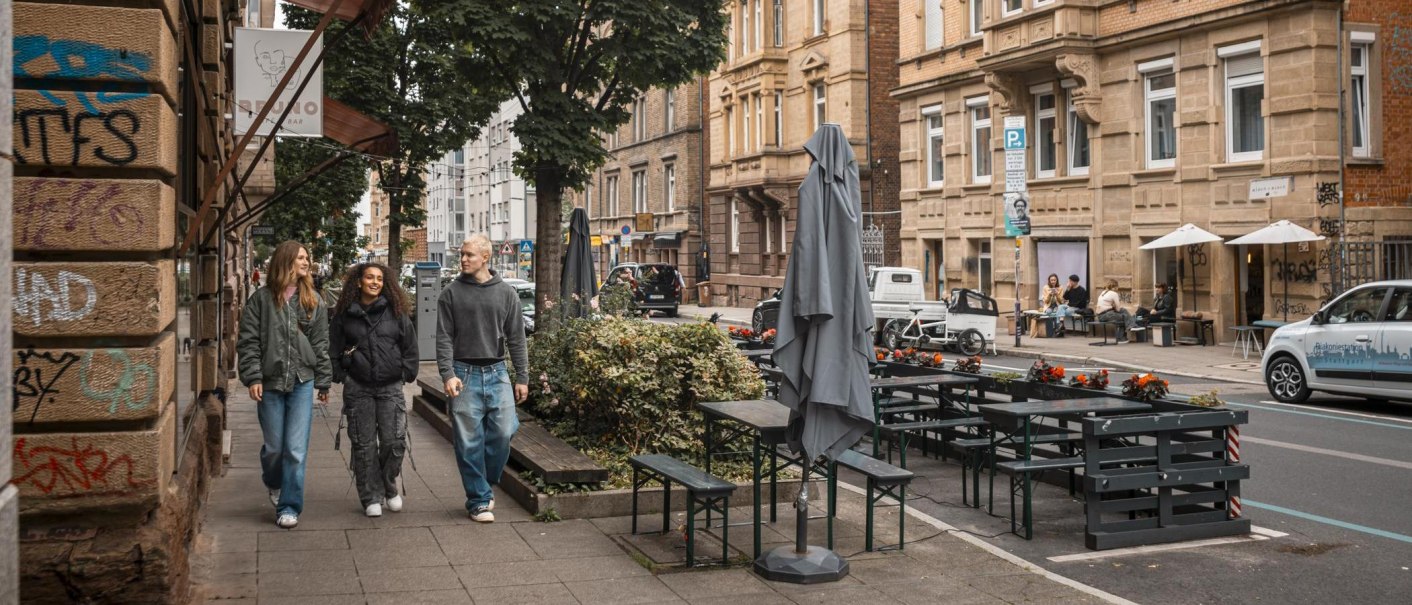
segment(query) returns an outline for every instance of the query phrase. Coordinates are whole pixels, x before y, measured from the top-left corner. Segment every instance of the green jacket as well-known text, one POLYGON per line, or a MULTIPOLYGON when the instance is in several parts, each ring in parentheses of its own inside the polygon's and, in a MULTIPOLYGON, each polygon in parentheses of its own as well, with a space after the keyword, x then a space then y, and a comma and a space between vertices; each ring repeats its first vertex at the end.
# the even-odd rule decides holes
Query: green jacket
POLYGON ((268 391, 289 392, 298 383, 313 379, 318 390, 328 390, 332 380, 332 371, 329 353, 329 326, 326 307, 321 303, 311 312, 306 312, 296 298, 277 308, 274 299, 267 287, 260 287, 247 301, 242 313, 237 348, 240 380, 247 387, 260 382, 268 391))

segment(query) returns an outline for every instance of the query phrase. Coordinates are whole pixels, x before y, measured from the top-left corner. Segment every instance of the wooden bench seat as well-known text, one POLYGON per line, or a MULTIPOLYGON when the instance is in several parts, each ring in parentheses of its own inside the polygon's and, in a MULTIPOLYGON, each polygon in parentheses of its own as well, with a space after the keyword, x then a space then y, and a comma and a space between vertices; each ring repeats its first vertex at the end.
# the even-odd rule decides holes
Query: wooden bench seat
MULTIPOLYGON (((912 472, 853 450, 847 450, 837 457, 834 464, 850 469, 863 475, 866 479, 866 516, 865 549, 870 552, 874 550, 874 529, 875 504, 885 496, 890 497, 898 503, 899 511, 899 541, 896 546, 900 551, 905 545, 906 487, 915 476, 912 472)), ((836 494, 831 494, 830 501, 836 500, 836 494)))
POLYGON ((631 532, 637 534, 638 491, 649 481, 657 481, 663 486, 662 532, 670 531, 670 499, 672 483, 681 484, 687 493, 686 535, 687 539, 686 566, 695 566, 694 548, 695 544, 695 519, 698 503, 707 512, 715 511, 722 515, 722 565, 729 562, 728 532, 729 528, 729 498, 736 489, 736 485, 668 455, 650 454, 634 456, 629 459, 633 472, 631 532))
POLYGON ((577 449, 555 436, 538 423, 522 423, 511 442, 511 458, 520 466, 535 473, 549 483, 595 483, 609 480, 609 472, 577 449))

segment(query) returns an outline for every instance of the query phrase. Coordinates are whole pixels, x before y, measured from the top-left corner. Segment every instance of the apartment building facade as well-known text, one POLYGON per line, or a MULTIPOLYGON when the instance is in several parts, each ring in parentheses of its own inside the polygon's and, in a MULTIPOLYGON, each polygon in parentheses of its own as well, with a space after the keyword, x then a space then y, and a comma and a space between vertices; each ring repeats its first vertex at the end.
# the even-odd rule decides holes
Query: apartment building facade
POLYGON ((898 83, 899 12, 896 3, 871 0, 740 0, 730 5, 732 19, 728 59, 709 77, 709 187, 711 290, 715 305, 750 306, 782 286, 798 203, 797 191, 811 163, 802 147, 822 123, 839 123, 853 145, 860 173, 865 227, 865 253, 876 263, 894 264, 900 260, 898 200, 899 176, 897 101, 890 93, 898 83))
POLYGON ((633 104, 631 121, 604 138, 611 157, 592 177, 582 191, 569 196, 575 205, 587 209, 595 252, 595 265, 601 277, 615 265, 626 262, 658 262, 676 265, 688 287, 684 297, 695 299, 691 288, 700 278, 698 260, 704 236, 702 226, 703 157, 702 108, 702 82, 698 80, 670 89, 651 89, 633 104))
MULTIPOLYGON (((1337 193, 1344 160, 1355 155, 1351 140, 1340 147, 1340 95, 1351 51, 1371 42, 1367 29, 1348 22, 1340 33, 1340 3, 1314 0, 1207 0, 1203 2, 1070 0, 903 0, 900 4, 900 82, 893 95, 900 101, 903 264, 923 269, 931 295, 964 286, 998 295, 1007 310, 1018 295, 1024 308, 1036 307, 1042 280, 1049 274, 1079 274, 1092 290, 1113 278, 1129 305, 1151 305, 1154 283, 1178 285, 1178 307, 1216 320, 1216 332, 1257 319, 1307 312, 1329 296, 1340 206, 1337 193), (1285 218, 1330 237, 1328 241, 1290 246, 1288 259, 1278 247, 1205 244, 1177 249, 1143 250, 1139 247, 1189 222, 1230 240, 1285 218), (1002 193, 1025 188, 1032 232, 1019 243, 1005 234, 1002 193), (1023 163, 1008 185, 1002 131, 1013 118, 1024 119, 1023 163), (1285 282, 1291 291, 1287 307, 1282 295, 1285 282)), ((1381 218, 1403 220, 1403 209, 1382 209, 1381 218)), ((1405 223, 1386 224, 1405 233, 1405 223)))

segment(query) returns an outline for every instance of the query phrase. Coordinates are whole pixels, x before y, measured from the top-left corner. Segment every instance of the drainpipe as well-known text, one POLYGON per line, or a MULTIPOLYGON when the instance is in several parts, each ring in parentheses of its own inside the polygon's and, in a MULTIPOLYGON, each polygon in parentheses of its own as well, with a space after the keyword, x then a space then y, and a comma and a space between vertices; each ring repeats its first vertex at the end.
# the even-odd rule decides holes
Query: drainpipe
POLYGON ((1338 40, 1337 47, 1338 60, 1337 65, 1338 88, 1340 92, 1338 102, 1338 184, 1339 206, 1339 233, 1338 237, 1339 253, 1339 267, 1337 284, 1330 275, 1331 295, 1343 290, 1347 283, 1347 251, 1345 243, 1346 236, 1345 209, 1345 170, 1346 116, 1345 99, 1347 82, 1344 74, 1345 36, 1343 29, 1343 17, 1344 5, 1341 3, 1336 18, 1336 24, 1338 40))
MULTIPOLYGON (((870 183, 868 205, 869 221, 872 225, 872 214, 874 210, 874 194, 877 186, 873 156, 871 113, 871 102, 872 98, 870 65, 871 61, 871 30, 870 26, 871 8, 871 0, 865 0, 864 4, 865 14, 865 51, 864 60, 866 93, 865 98, 865 123, 867 162, 870 183)), ((884 244, 884 260, 886 248, 884 244)))
MULTIPOLYGON (((697 257, 708 273, 710 269, 709 245, 707 230, 706 208, 707 204, 707 174, 710 165, 706 145, 708 123, 707 121, 708 77, 703 76, 698 79, 699 96, 698 117, 698 158, 700 189, 698 204, 698 248, 697 257)), ((703 277, 700 271, 697 271, 696 280, 699 284, 703 277)))

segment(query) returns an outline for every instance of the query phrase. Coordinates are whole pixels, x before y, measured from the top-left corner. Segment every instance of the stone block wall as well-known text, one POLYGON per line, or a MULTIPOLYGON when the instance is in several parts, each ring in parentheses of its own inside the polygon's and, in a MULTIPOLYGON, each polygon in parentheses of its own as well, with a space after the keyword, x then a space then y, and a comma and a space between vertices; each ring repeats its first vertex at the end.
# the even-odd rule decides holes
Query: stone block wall
POLYGON ((199 207, 201 191, 230 151, 231 136, 219 116, 227 112, 226 21, 240 11, 237 0, 194 2, 200 13, 186 16, 177 0, 128 0, 124 2, 15 2, 13 59, 4 62, 17 79, 11 129, 3 144, 13 145, 13 221, 3 237, 13 239, 14 269, 3 277, 13 311, 2 330, 13 337, 13 348, 0 351, 12 366, 13 417, 2 423, 15 434, 4 447, 14 469, 8 483, 18 492, 18 508, 0 510, 0 528, 18 511, 21 595, 29 602, 171 602, 185 599, 189 546, 214 452, 218 452, 222 412, 219 397, 231 359, 215 354, 234 331, 218 319, 234 308, 225 295, 217 239, 197 242, 182 262, 174 257, 188 229, 180 206, 199 207), (192 367, 192 391, 178 393, 178 370, 192 367), (183 85, 204 94, 197 106, 184 107, 183 85), (183 311, 178 296, 190 296, 191 312, 183 311), (177 364, 189 352, 191 364, 177 364))

